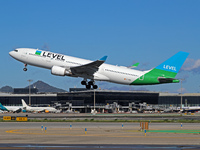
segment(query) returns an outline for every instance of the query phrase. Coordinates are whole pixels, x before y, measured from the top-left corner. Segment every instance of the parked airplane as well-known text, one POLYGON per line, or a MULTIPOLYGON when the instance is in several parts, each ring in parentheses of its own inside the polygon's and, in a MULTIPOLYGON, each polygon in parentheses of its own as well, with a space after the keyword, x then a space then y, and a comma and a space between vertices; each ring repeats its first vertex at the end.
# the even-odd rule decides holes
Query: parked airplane
POLYGON ((200 111, 200 107, 198 106, 193 106, 189 107, 182 107, 182 111, 180 107, 177 108, 178 111, 187 112, 195 112, 200 111))
POLYGON ((177 79, 175 77, 187 57, 189 53, 180 51, 176 54, 155 68, 145 71, 141 71, 126 67, 120 66, 116 66, 103 63, 107 60, 107 55, 98 60, 94 61, 87 60, 79 58, 69 56, 41 50, 28 48, 18 48, 13 51, 9 52, 10 55, 17 60, 25 64, 25 68, 22 70, 27 71, 27 64, 48 69, 50 69, 53 75, 63 76, 80 77, 84 78, 81 84, 86 86, 87 89, 90 89, 92 85, 95 90, 99 87, 95 84, 95 80, 102 81, 106 81, 120 84, 131 85, 147 85, 169 83, 177 83, 180 81, 177 79), (89 82, 87 81, 89 78, 89 82))
POLYGON ((26 103, 22 98, 22 102, 23 108, 24 109, 29 112, 58 112, 58 110, 52 107, 32 107, 27 105, 26 103))
POLYGON ((22 106, 3 106, 0 102, 0 109, 4 111, 13 112, 15 113, 16 111, 18 113, 22 111, 22 106))

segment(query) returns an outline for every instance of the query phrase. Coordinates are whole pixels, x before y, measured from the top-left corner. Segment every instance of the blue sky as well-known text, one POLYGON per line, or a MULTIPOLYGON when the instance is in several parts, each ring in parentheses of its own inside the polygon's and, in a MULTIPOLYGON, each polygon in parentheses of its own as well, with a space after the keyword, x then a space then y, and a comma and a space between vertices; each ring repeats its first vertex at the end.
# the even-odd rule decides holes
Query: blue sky
MULTIPOLYGON (((59 77, 51 75, 49 70, 28 66, 28 72, 23 71, 23 64, 11 58, 8 54, 8 52, 18 47, 22 47, 37 48, 41 49, 47 47, 51 51, 92 60, 96 60, 107 54, 108 56, 107 63, 117 65, 129 66, 136 62, 140 62, 138 69, 143 70, 155 67, 179 51, 185 51, 190 53, 187 62, 177 76, 177 78, 184 78, 183 84, 184 92, 200 92, 200 82, 199 78, 200 72, 200 17, 200 1, 196 0, 191 1, 185 0, 168 0, 164 1, 158 0, 145 0, 141 1, 131 0, 75 0, 71 1, 67 0, 35 0, 20 0, 16 1, 10 0, 0 0, 0 39, 1 57, 0 61, 1 73, 0 87, 7 85, 14 87, 24 87, 28 85, 28 79, 32 79, 34 82, 41 80, 51 85, 68 90, 69 87, 84 87, 80 85, 81 78, 59 77)), ((179 92, 182 84, 171 84, 147 86, 127 86, 102 82, 98 82, 99 87, 103 89, 136 90, 165 91, 163 92, 179 92)))

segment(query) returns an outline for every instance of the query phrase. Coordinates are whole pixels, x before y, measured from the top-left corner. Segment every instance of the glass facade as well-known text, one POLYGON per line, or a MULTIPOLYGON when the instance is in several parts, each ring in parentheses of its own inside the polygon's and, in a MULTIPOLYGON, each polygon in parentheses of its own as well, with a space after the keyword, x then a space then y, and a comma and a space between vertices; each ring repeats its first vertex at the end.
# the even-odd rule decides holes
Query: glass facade
MULTIPOLYGON (((153 93, 127 92, 109 91, 96 91, 95 94, 95 99, 96 105, 102 106, 100 105, 106 105, 107 103, 111 103, 116 102, 120 105, 124 106, 128 106, 130 104, 128 103, 134 102, 141 103, 145 102, 149 104, 158 104, 159 94, 160 93, 153 93)), ((72 103, 73 106, 82 106, 93 105, 94 103, 94 91, 83 91, 85 92, 81 92, 63 93, 58 93, 57 96, 57 100, 60 101, 64 102, 68 102, 72 103)))
MULTIPOLYGON (((158 104, 162 105, 171 106, 169 105, 173 106, 180 107, 181 103, 181 97, 180 95, 178 96, 160 96, 159 99, 158 104)), ((182 96, 182 105, 185 106, 200 106, 200 96, 195 96, 195 95, 193 96, 182 96)))
MULTIPOLYGON (((180 106, 181 100, 181 96, 172 94, 164 95, 154 92, 145 92, 123 91, 105 91, 97 90, 99 91, 95 91, 95 96, 96 106, 104 106, 108 104, 112 104, 115 102, 122 106, 129 106, 129 103, 142 103, 144 102, 148 104, 156 104, 169 106, 171 105, 176 106, 180 106)), ((56 102, 58 102, 62 104, 66 104, 68 102, 70 103, 74 106, 93 106, 94 104, 94 91, 90 90, 92 91, 79 91, 67 93, 47 94, 31 94, 31 104, 34 105, 44 104, 48 104, 52 105, 56 102)), ((0 96, 0 102, 4 105, 14 105, 18 106, 21 105, 21 99, 25 100, 28 105, 29 101, 29 94, 5 94, 1 93, 0 96)), ((200 104, 200 94, 196 94, 190 95, 186 95, 182 96, 182 104, 185 106, 199 106, 200 104)))

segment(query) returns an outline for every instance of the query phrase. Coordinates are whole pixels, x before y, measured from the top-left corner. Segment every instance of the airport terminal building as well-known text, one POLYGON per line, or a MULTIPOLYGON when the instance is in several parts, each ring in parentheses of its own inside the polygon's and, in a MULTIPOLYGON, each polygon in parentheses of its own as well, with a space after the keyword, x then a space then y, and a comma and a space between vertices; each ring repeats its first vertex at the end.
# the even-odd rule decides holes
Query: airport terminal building
POLYGON ((25 93, 21 94, 17 93, 0 93, 0 102, 4 105, 9 105, 18 106, 22 105, 21 103, 21 99, 25 100, 28 105, 29 103, 34 106, 45 106, 49 105, 54 106, 58 106, 64 110, 72 109, 77 110, 81 112, 90 112, 94 107, 94 99, 95 101, 95 107, 102 111, 102 109, 114 107, 128 111, 129 108, 139 104, 156 105, 162 106, 169 107, 169 106, 180 107, 181 101, 181 97, 183 106, 200 106, 200 93, 184 94, 164 93, 145 91, 121 91, 99 90, 90 90, 74 89, 70 89, 70 92, 60 93, 31 93, 33 94, 25 93))

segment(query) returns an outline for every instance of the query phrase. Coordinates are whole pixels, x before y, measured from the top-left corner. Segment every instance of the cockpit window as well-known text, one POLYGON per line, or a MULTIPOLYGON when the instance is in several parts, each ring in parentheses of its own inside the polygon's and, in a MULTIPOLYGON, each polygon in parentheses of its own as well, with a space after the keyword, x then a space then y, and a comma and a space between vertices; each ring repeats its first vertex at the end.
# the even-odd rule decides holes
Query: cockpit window
POLYGON ((13 50, 16 52, 18 52, 18 50, 13 50))

